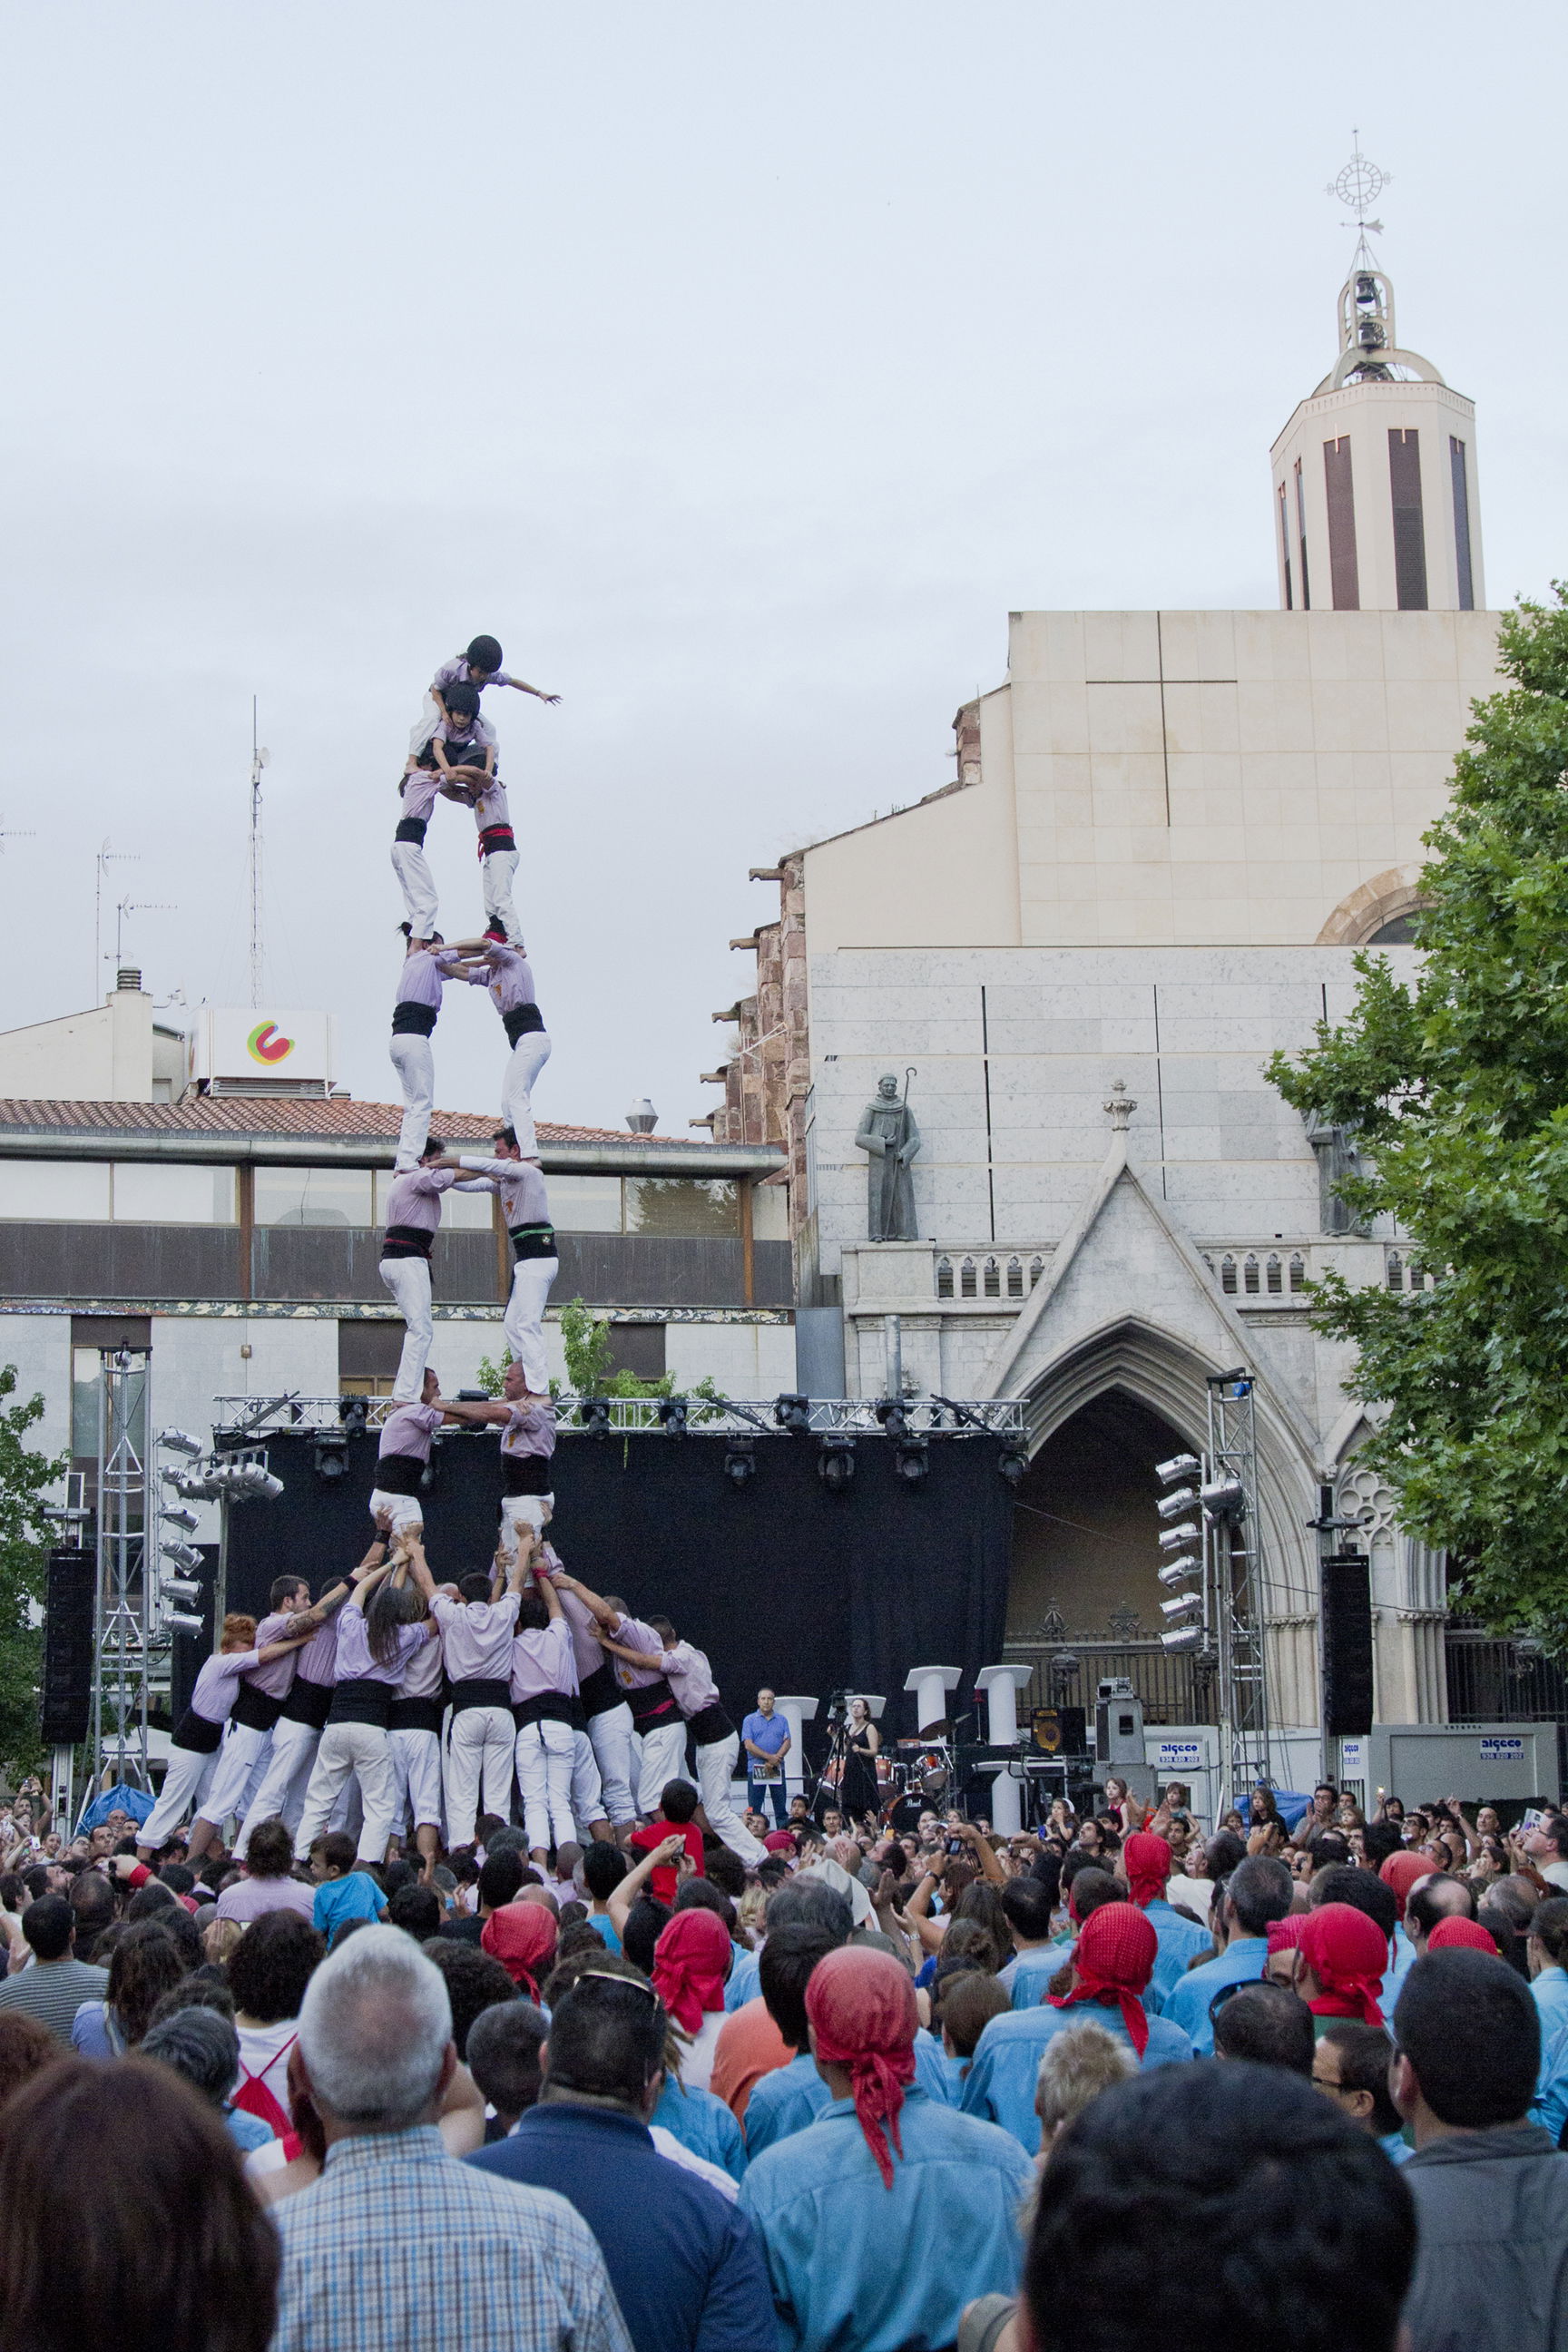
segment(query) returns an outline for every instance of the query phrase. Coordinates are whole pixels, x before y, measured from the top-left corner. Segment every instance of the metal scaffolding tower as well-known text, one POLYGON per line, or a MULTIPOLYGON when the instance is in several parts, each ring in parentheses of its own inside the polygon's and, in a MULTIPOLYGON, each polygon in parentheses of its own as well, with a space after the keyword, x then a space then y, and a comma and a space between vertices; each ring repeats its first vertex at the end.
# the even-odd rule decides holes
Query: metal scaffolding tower
POLYGON ((1217 1689, 1222 1764, 1229 1805, 1257 1783, 1271 1783, 1269 1744, 1262 1532, 1258 1496, 1253 1379, 1239 1370, 1208 1379, 1207 1476, 1203 1490, 1212 1610, 1210 1623, 1218 1655, 1217 1689))
POLYGON ((91 1731, 93 1779, 98 1783, 107 1768, 121 1780, 148 1789, 148 1695, 151 1600, 146 1555, 150 1504, 146 1469, 149 1422, 150 1350, 110 1346, 100 1350, 100 1369, 96 1467, 97 1571, 91 1731))

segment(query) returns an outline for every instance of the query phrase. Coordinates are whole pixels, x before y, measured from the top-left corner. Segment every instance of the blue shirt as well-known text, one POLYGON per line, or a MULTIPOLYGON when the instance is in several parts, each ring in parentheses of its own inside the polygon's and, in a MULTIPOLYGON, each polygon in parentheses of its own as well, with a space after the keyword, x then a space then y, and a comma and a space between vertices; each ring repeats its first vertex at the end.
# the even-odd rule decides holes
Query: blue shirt
POLYGON ((775 2352, 777 2338, 768 2277, 756 2232, 742 2211, 706 2182, 659 2155, 646 2126, 633 2116, 549 2100, 524 2113, 514 2134, 466 2159, 473 2168, 529 2187, 554 2189, 576 2208, 598 2242, 637 2352, 775 2352))
POLYGON ((1378 2144, 1395 2165, 1401 2165, 1408 2161, 1415 2152, 1414 2147, 1405 2140, 1402 2131, 1380 2137, 1378 2144))
MULTIPOLYGON (((790 1727, 786 1717, 775 1711, 770 1717, 754 1711, 744 1718, 742 1728, 742 1741, 750 1741, 771 1757, 776 1758, 790 1737, 790 1727)), ((743 1749, 744 1759, 750 1770, 753 1770, 758 1760, 743 1749)))
POLYGON ((608 1915, 600 1915, 590 1912, 585 1923, 596 1932, 611 1952, 620 1956, 622 1950, 621 1940, 608 1915))
POLYGON ((1391 2017, 1397 1996, 1417 1957, 1415 1948, 1404 1926, 1396 1926, 1392 1944, 1392 1957, 1384 1979, 1384 1990, 1380 2005, 1387 2016, 1391 2017))
POLYGON ((899 2121, 903 2157, 894 2154, 892 2188, 884 2187, 850 2100, 831 2101, 817 2122, 763 2153, 748 2170, 739 2201, 761 2231, 785 2352, 906 2352, 906 2347, 952 2346, 965 2305, 982 2294, 1015 2292, 1022 2261, 1016 2211, 1034 2173, 1016 2145, 1000 2131, 927 2099, 917 2084, 907 2091, 899 2121))
POLYGON ((752 2088, 745 2113, 744 2128, 748 2163, 762 2150, 813 2125, 830 2102, 829 2090, 817 2071, 814 2058, 807 2053, 799 2053, 787 2065, 761 2076, 752 2088))
POLYGON ((1213 2055, 1214 2039, 1209 2006, 1215 1992, 1227 1986, 1261 1979, 1268 1958, 1267 1937, 1237 1938, 1221 1956, 1184 1973, 1166 1998, 1161 2015, 1187 2032, 1196 2055, 1213 2055))
POLYGON ((226 2105, 222 2111, 223 2120, 231 2136, 243 2153, 248 2153, 272 2140, 276 2137, 271 2129, 260 2117, 226 2105))
POLYGON ((386 1898, 375 1882, 366 1874, 356 1870, 339 1879, 323 1882, 316 1888, 313 1906, 313 1925, 330 1941, 333 1930, 347 1919, 378 1920, 386 1908, 386 1898))
POLYGON ((652 2118, 694 2154, 720 2166, 739 2182, 746 2169, 747 2155, 740 2124, 727 2105, 710 2091, 697 2086, 683 2086, 669 2074, 652 2118))
MULTIPOLYGON (((1058 2033, 1089 2021, 1131 2045, 1131 2037, 1118 2007, 1088 2001, 1059 2009, 1047 2005, 992 2019, 984 2029, 963 2091, 963 2112, 992 2121, 1005 2127, 1031 2156, 1039 2149, 1040 2126, 1034 2105, 1039 2059, 1047 2042, 1058 2033)), ((1141 2063, 1145 2068, 1190 2060, 1194 2052, 1188 2035, 1163 2017, 1150 2016, 1148 2041, 1141 2063)))
POLYGON ((929 2098, 939 2104, 948 2103, 950 2095, 944 2051, 941 2041, 925 2029, 920 2028, 915 2038, 916 2084, 929 2098))
POLYGON ((1568 1973, 1559 1965, 1545 1963, 1531 1982, 1531 1991, 1538 2008, 1543 2041, 1555 2025, 1568 2019, 1568 1973))
POLYGON ((1531 2120, 1547 2128, 1555 2147, 1568 2121, 1568 2010, 1556 2010, 1541 2016, 1542 2056, 1531 2120))
POLYGON ((724 1988, 724 2010, 732 2012, 760 1994, 760 1959, 758 1954, 741 1946, 732 1944, 733 1962, 724 1988))
POLYGON ((999 1972, 998 1980, 1010 1994, 1012 2009, 1018 2011, 1039 2005, 1049 1981, 1070 1955, 1071 1944, 1054 1944, 1022 1951, 999 1972))
POLYGON ((1144 1906, 1145 1916, 1156 1932, 1158 1950, 1151 1981, 1143 2000, 1149 2016, 1163 2012, 1165 2000, 1194 1958, 1207 1959, 1215 1952, 1212 1932, 1182 1916, 1164 1898, 1157 1897, 1144 1906))

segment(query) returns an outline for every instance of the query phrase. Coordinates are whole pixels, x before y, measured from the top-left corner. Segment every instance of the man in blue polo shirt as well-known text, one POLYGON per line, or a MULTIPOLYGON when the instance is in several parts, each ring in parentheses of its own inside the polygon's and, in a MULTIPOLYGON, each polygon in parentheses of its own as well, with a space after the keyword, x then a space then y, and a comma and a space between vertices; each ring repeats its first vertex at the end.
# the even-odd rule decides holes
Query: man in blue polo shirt
POLYGON ((1188 2033, 1197 2055, 1209 2056, 1215 2052, 1211 2004, 1220 1989, 1263 1977, 1268 1953, 1268 1927, 1290 1914, 1293 1886, 1287 1865, 1274 1858, 1258 1854, 1244 1860, 1231 1874, 1216 1920, 1226 1935, 1226 1948, 1216 1958, 1189 1969, 1178 1979, 1166 1997, 1162 2014, 1188 2033))
POLYGON ((637 2352, 777 2352, 778 2336, 767 2270, 756 2231, 739 2208, 702 2179, 658 2153, 647 2125, 663 2086, 667 2015, 662 2002, 640 1974, 608 1957, 583 1974, 552 2011, 549 2036, 541 2052, 543 2082, 539 2103, 521 2116, 514 2133, 467 2159, 476 2167, 522 2185, 555 2190, 576 2209, 598 2242, 637 2352))
POLYGON ((793 1745, 787 1721, 776 1712, 775 1696, 772 1690, 765 1687, 758 1692, 757 1709, 745 1717, 742 1728, 742 1748, 747 1760, 748 1802, 752 1810, 761 1814, 764 1791, 771 1799, 775 1822, 781 1830, 785 1822, 785 1783, 783 1759, 790 1753, 793 1745))

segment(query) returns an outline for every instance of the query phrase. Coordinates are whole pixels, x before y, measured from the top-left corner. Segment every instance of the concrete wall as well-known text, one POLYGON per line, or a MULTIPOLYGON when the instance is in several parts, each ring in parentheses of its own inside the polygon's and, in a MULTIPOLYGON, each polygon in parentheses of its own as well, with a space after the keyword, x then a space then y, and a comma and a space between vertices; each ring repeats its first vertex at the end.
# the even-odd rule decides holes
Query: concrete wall
MULTIPOLYGON (((1485 605, 1473 403, 1440 383, 1399 381, 1351 384, 1300 403, 1273 447, 1271 457, 1278 515, 1278 489, 1284 484, 1292 535, 1292 589, 1295 606, 1302 607, 1293 469, 1300 459, 1307 524, 1309 584, 1313 609, 1332 606, 1324 446, 1329 440, 1350 439, 1360 609, 1398 610, 1388 436, 1390 430, 1417 431, 1428 604, 1432 611, 1458 609, 1459 594, 1449 439, 1465 444, 1473 604, 1485 605)), ((1276 555, 1281 554, 1276 519, 1276 555)))
MULTIPOLYGON (((0 1034, 0 1097, 16 1100, 153 1100, 153 1008, 152 996, 141 991, 115 991, 101 1007, 0 1034)), ((165 1046, 159 1054, 160 1071, 171 1072, 170 1049, 165 1046)))

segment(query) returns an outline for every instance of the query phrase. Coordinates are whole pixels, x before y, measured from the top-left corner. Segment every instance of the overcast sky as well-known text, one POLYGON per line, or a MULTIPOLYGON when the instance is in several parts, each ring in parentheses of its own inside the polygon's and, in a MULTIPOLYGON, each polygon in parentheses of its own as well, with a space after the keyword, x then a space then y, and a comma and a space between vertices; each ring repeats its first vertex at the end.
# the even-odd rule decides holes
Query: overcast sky
MULTIPOLYGON (((384 1048, 402 908, 387 856, 406 735, 434 664, 483 629, 563 705, 492 696, 523 859, 517 891, 555 1055, 535 1099, 543 1118, 615 1126, 645 1091, 673 1134, 716 1099, 697 1079, 721 1049, 709 1015, 751 985, 752 961, 726 948, 777 906, 746 868, 949 781, 955 706, 1001 677, 1009 608, 1273 605, 1268 444, 1335 357, 1334 302, 1353 241, 1325 186, 1361 139, 1394 180, 1379 205, 1402 337, 1476 400, 1487 584, 1494 604, 1564 572, 1563 11, 1452 5, 1069 8, 1040 0, 510 5, 13 0, 0 13, 5 89, 5 536, 0 601, 12 734, 1 779, 8 938, 6 1026, 91 1002, 94 851, 111 841, 110 895, 142 900, 124 940, 157 995, 245 1003, 247 768, 253 693, 271 756, 266 797, 268 1005, 338 1012, 343 1079, 360 1097, 396 1095, 384 1048)), ((478 994, 450 1006, 436 1039, 440 1106, 492 1108, 504 1041, 478 994)), ((479 926, 471 821, 444 803, 431 829, 447 932, 479 926)))

